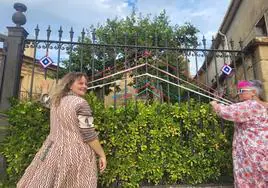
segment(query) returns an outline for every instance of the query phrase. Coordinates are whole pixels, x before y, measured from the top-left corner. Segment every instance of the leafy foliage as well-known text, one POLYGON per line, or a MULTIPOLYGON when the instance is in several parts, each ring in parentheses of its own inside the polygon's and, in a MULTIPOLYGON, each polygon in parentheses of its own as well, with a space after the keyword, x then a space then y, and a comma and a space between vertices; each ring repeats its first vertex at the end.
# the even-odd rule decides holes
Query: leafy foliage
POLYGON ((220 176, 227 175, 231 176, 231 138, 232 128, 225 122, 226 129, 222 132, 219 119, 211 112, 207 104, 199 104, 192 100, 190 103, 183 103, 174 105, 154 103, 150 104, 145 104, 141 102, 133 102, 127 106, 117 109, 109 108, 104 114, 102 108, 98 108, 94 109, 96 116, 95 125, 99 128, 109 163, 107 171, 101 178, 102 186, 127 187, 138 187, 142 185, 163 184, 195 184, 219 181, 220 176), (103 113, 100 117, 97 113, 103 113), (103 112, 98 111, 99 109, 103 112))
MULTIPOLYGON (((132 101, 128 105, 116 109, 110 108, 104 108, 103 104, 93 95, 86 96, 94 114, 94 123, 100 134, 100 139, 107 155, 108 163, 107 170, 100 177, 99 183, 103 187, 138 187, 142 185, 167 184, 195 184, 219 181, 220 176, 227 176, 231 177, 232 168, 231 155, 231 146, 232 126, 224 122, 225 127, 223 130, 219 120, 210 110, 207 104, 198 103, 193 100, 188 103, 173 104, 162 104, 155 102, 148 104, 132 101)), ((16 182, 26 167, 30 162, 48 133, 48 115, 47 110, 42 108, 38 103, 22 102, 13 106, 9 112, 10 130, 10 134, 6 139, 0 150, 2 154, 6 157, 8 164, 8 174, 10 182, 16 182)))
POLYGON ((45 139, 48 133, 49 129, 48 123, 49 115, 49 111, 39 104, 35 102, 23 101, 25 102, 12 101, 12 108, 8 112, 8 119, 10 124, 9 129, 9 135, 5 139, 3 143, 0 147, 0 153, 4 156, 6 160, 8 165, 7 169, 7 173, 9 180, 9 182, 13 183, 17 181, 31 161, 45 139))
MULTIPOLYGON (((178 25, 172 26, 168 17, 165 11, 163 11, 158 15, 153 17, 150 15, 143 16, 142 14, 138 15, 134 12, 130 15, 123 19, 116 18, 112 19, 107 19, 106 23, 99 25, 95 28, 91 27, 83 42, 89 45, 81 45, 77 46, 76 51, 69 52, 70 56, 69 60, 64 62, 67 69, 64 71, 68 71, 69 68, 74 71, 83 71, 87 73, 92 80, 95 79, 104 77, 106 75, 115 73, 126 68, 133 67, 136 65, 146 63, 152 64, 165 71, 184 79, 188 76, 189 69, 187 64, 189 60, 183 59, 183 52, 166 50, 163 48, 167 47, 171 48, 186 47, 188 48, 197 46, 197 33, 200 31, 190 23, 186 23, 182 25, 178 25), (91 43, 102 45, 104 46, 95 46, 91 43), (145 54, 147 50, 150 55, 146 56, 145 54), (177 68, 173 70, 171 67, 177 68)), ((165 100, 177 101, 178 89, 163 82, 161 85, 163 91, 168 91, 172 96, 165 100)), ((157 87, 160 85, 153 83, 152 79, 141 77, 134 84, 143 86, 145 82, 157 87)), ((105 79, 106 83, 122 78, 124 74, 120 74, 109 79, 105 79)), ((145 69, 133 70, 133 74, 138 75, 145 73, 145 69)), ((158 76, 166 79, 166 74, 159 74, 158 76)), ((102 82, 95 82, 94 85, 103 84, 102 82)), ((106 89, 106 94, 108 94, 110 90, 106 89)), ((167 78, 174 82, 175 79, 167 78)), ((110 84, 109 84, 104 87, 109 88, 110 84)), ((178 83, 176 79, 174 83, 178 83)), ((141 92, 147 88, 145 88, 139 92, 141 92)))

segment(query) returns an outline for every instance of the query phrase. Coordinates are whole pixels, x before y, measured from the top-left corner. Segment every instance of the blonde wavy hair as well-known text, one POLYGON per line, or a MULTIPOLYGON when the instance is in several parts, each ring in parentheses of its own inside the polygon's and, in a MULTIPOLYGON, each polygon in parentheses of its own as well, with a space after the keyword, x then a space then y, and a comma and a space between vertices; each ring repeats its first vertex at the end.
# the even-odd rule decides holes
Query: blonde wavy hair
POLYGON ((70 89, 73 83, 77 80, 82 79, 80 78, 85 77, 87 80, 87 75, 85 73, 79 72, 71 72, 67 74, 60 80, 59 84, 56 85, 56 87, 52 93, 52 104, 56 106, 59 106, 61 99, 65 96, 67 96, 70 91, 70 89))

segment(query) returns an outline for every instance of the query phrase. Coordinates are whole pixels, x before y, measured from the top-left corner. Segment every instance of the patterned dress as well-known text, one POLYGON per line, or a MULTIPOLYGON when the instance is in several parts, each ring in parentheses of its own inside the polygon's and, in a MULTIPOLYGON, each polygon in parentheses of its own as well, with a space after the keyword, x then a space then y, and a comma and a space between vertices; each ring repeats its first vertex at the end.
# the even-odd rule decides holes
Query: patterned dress
POLYGON ((51 107, 50 116, 51 114, 50 127, 50 133, 47 138, 20 180, 17 185, 18 188, 93 188, 97 187, 97 170, 95 157, 95 153, 86 142, 98 138, 93 125, 93 120, 90 108, 88 104, 83 98, 73 95, 69 95, 64 97, 63 97, 58 107, 51 107))
POLYGON ((249 100, 244 102, 238 103, 228 106, 220 104, 216 105, 215 110, 218 115, 227 120, 234 121, 235 123, 235 129, 233 139, 233 157, 234 173, 235 187, 240 188, 268 188, 268 120, 267 109, 263 106, 257 102, 253 100, 249 100))

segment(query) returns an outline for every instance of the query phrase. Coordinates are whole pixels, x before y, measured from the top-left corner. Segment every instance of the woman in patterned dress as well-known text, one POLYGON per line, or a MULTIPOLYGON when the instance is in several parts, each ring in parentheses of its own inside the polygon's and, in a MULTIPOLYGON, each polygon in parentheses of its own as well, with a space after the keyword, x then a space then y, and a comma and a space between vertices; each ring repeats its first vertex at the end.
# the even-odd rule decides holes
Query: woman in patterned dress
POLYGON ((268 188, 268 116, 267 114, 268 104, 261 99, 263 90, 261 81, 256 80, 250 81, 242 81, 238 83, 238 94, 241 102, 230 105, 226 105, 218 104, 215 100, 210 103, 217 114, 224 119, 235 122, 235 129, 233 139, 233 161, 234 183, 236 188, 268 188))
MULTIPOLYGON (((47 94, 42 95, 42 101, 46 103, 47 106, 50 106, 50 132, 47 138, 20 180, 17 184, 18 188, 97 188, 97 168, 95 154, 99 155, 99 164, 100 172, 103 172, 106 167, 106 158, 102 147, 98 139, 98 134, 94 128, 91 110, 87 102, 83 97, 86 93, 87 89, 87 82, 86 75, 82 73, 69 73, 64 76, 51 98, 47 94)), ((45 90, 45 94, 48 90, 48 83, 43 81, 42 91, 45 90)))

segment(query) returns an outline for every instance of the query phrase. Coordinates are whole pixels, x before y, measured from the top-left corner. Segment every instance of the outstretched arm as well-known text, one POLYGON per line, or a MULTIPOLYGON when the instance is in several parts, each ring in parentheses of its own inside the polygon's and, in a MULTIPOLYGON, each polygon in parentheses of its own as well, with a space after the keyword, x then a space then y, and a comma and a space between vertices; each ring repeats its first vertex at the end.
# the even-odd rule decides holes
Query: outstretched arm
POLYGON ((217 114, 219 116, 227 120, 241 123, 249 120, 252 113, 251 111, 252 109, 248 106, 247 102, 244 102, 228 105, 219 104, 215 101, 213 101, 209 103, 211 104, 213 109, 217 114))

